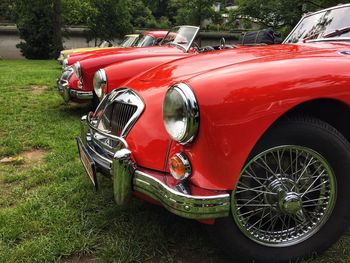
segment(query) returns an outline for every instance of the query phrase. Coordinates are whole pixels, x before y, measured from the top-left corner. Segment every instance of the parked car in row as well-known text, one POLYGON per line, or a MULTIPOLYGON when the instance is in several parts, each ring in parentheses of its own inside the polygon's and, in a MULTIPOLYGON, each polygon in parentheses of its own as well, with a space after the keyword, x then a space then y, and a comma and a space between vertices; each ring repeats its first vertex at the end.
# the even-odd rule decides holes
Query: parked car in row
MULTIPOLYGON (((68 58, 64 60, 63 65, 63 71, 61 76, 57 81, 58 90, 66 103, 71 100, 82 103, 82 102, 91 101, 93 98, 93 94, 92 89, 83 88, 82 82, 79 79, 74 73, 73 67, 71 67, 71 63, 88 58, 93 57, 102 57, 109 54, 116 54, 122 50, 124 50, 120 48, 112 48, 108 49, 101 49, 90 51, 71 54, 68 58)), ((132 50, 135 50, 136 48, 147 47, 157 45, 160 43, 167 33, 167 31, 148 31, 140 34, 136 43, 133 43, 134 49, 127 48, 124 53, 128 53, 132 50)))
POLYGON ((103 41, 96 47, 75 48, 74 49, 62 50, 58 59, 57 59, 60 64, 63 64, 63 61, 70 55, 77 53, 92 51, 99 49, 108 49, 116 47, 123 47, 123 48, 132 46, 136 43, 139 38, 139 34, 129 34, 128 36, 127 34, 119 45, 115 46, 108 41, 103 41))
MULTIPOLYGON (((73 100, 79 102, 93 101, 96 106, 106 93, 122 84, 129 79, 151 68, 179 58, 196 55, 202 52, 218 50, 220 49, 233 48, 222 41, 221 46, 200 48, 195 41, 199 31, 199 27, 189 26, 181 26, 173 28, 169 31, 161 42, 159 46, 136 48, 121 49, 108 52, 98 52, 88 56, 73 64, 71 68, 65 69, 71 73, 64 72, 58 82, 58 88, 65 101, 73 100), (111 76, 110 86, 104 85, 106 81, 106 74, 103 68, 111 65, 110 70, 117 73, 111 76)), ((75 57, 70 57, 68 61, 68 65, 75 61, 75 57)))
MULTIPOLYGON (((95 112, 81 118, 82 133, 77 140, 81 160, 93 184, 98 187, 97 172, 112 178, 115 200, 118 205, 125 205, 132 194, 153 200, 176 215, 201 221, 207 225, 211 235, 235 262, 297 262, 317 255, 332 245, 348 227, 350 216, 348 205, 350 198, 350 129, 348 123, 350 116, 350 3, 304 16, 282 45, 251 47, 222 50, 190 56, 163 64, 138 75, 106 95, 95 112)), ((192 42, 183 40, 172 45, 146 49, 150 53, 168 49, 175 53, 177 46, 184 51, 195 52, 191 47, 192 42)), ((74 67, 84 85, 91 85, 92 71, 82 76, 79 71, 92 66, 87 59, 74 67)), ((103 84, 109 86, 109 75, 103 84)))
MULTIPOLYGON (((162 40, 164 38, 168 31, 143 31, 138 37, 137 41, 132 44, 132 45, 126 47, 146 47, 158 45, 162 40)), ((63 62, 63 67, 71 66, 78 61, 84 60, 83 59, 93 55, 97 55, 97 54, 101 56, 120 50, 120 48, 111 48, 113 49, 108 49, 106 50, 102 49, 98 49, 90 51, 77 53, 70 55, 68 59, 63 62)))

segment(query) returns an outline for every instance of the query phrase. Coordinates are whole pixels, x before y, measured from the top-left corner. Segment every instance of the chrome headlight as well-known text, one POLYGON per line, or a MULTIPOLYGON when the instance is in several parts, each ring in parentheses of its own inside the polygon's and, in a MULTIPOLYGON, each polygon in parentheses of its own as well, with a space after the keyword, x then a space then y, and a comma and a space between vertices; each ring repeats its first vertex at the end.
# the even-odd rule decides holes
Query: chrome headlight
POLYGON ((99 99, 100 100, 102 100, 105 94, 105 90, 107 87, 107 79, 106 75, 105 70, 101 69, 97 71, 94 76, 93 83, 95 93, 99 99))
POLYGON ((171 138, 176 141, 182 144, 185 144, 193 141, 198 132, 199 124, 199 109, 197 101, 195 96, 191 88, 187 85, 183 83, 179 83, 171 87, 167 92, 164 100, 163 107, 163 120, 167 131, 171 138))
POLYGON ((82 77, 81 66, 79 61, 77 62, 73 65, 73 68, 74 72, 79 79, 83 78, 82 77))

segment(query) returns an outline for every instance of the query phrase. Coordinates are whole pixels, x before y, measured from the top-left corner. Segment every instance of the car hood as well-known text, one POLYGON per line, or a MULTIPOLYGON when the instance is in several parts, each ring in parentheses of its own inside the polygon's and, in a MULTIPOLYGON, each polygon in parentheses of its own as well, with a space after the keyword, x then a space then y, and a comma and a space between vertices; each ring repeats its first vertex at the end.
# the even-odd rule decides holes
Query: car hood
POLYGON ((270 46, 248 47, 244 47, 201 54, 193 57, 180 59, 161 66, 147 72, 138 78, 142 81, 150 81, 156 79, 187 79, 193 76, 209 72, 221 68, 238 65, 242 63, 256 62, 258 59, 260 62, 269 61, 276 61, 280 60, 293 59, 299 56, 323 56, 328 54, 334 50, 338 50, 342 45, 329 43, 316 43, 312 44, 288 44, 270 46))

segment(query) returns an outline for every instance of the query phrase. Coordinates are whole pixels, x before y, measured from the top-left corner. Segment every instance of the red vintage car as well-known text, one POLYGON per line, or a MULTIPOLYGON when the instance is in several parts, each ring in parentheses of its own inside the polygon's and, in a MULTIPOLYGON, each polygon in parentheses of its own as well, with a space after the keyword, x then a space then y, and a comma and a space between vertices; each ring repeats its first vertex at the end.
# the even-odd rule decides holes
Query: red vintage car
MULTIPOLYGON (((63 60, 63 71, 61 76, 57 81, 57 87, 59 92, 63 98, 65 102, 72 100, 79 103, 82 103, 93 100, 93 94, 92 89, 88 90, 83 88, 82 83, 77 76, 73 74, 74 72, 73 68, 70 65, 78 61, 91 57, 104 56, 110 54, 115 54, 120 52, 121 48, 114 48, 110 49, 100 49, 92 51, 71 54, 68 59, 63 60)), ((168 32, 169 31, 148 31, 140 34, 139 39, 132 50, 135 50, 135 48, 146 47, 157 45, 161 42, 168 32)))
POLYGON ((174 214, 206 223, 211 235, 235 262, 297 262, 317 255, 333 244, 349 226, 350 175, 350 61, 350 3, 306 15, 281 45, 224 50, 177 60, 152 69, 123 84, 105 97, 95 112, 83 117, 81 121, 82 129, 81 137, 77 139, 81 159, 94 186, 98 185, 96 171, 112 178, 116 204, 125 204, 132 194, 158 203, 174 214))
MULTIPOLYGON (((187 26, 180 27, 176 27, 169 31, 159 46, 139 48, 131 48, 115 50, 114 52, 104 53, 96 53, 74 64, 71 68, 67 67, 58 82, 58 89, 66 102, 73 100, 76 102, 86 102, 92 100, 96 107, 100 100, 107 92, 120 85, 131 78, 151 68, 170 61, 180 58, 195 55, 202 52, 215 50, 213 47, 208 47, 200 48, 194 41, 199 31, 199 27, 187 26), (114 65, 109 69, 116 73, 111 76, 109 89, 106 84, 106 75, 104 70, 98 70, 106 67, 110 65, 114 65)), ((221 49, 231 48, 232 46, 226 45, 223 40, 220 46, 214 48, 221 49)))
MULTIPOLYGON (((147 31, 140 33, 140 34, 136 43, 131 46, 138 47, 144 47, 158 45, 162 40, 167 33, 169 31, 147 31)), ((83 52, 79 52, 68 55, 67 59, 63 61, 63 68, 65 68, 89 56, 96 54, 108 54, 119 49, 117 46, 116 48, 104 49, 99 49, 83 52)))
POLYGON ((124 77, 125 81, 150 68, 165 62, 165 58, 159 57, 167 57, 166 61, 170 61, 180 57, 188 56, 196 52, 191 46, 200 28, 191 26, 182 26, 171 29, 163 39, 159 46, 146 47, 138 48, 139 47, 131 48, 115 49, 112 51, 94 51, 88 56, 81 58, 73 57, 69 57, 66 69, 63 72, 61 77, 57 82, 58 89, 63 98, 66 102, 73 99, 77 102, 84 102, 93 100, 96 107, 99 101, 97 97, 93 92, 93 80, 96 71, 109 65, 118 63, 121 64, 125 62, 134 60, 133 66, 126 71, 124 77), (155 58, 153 59, 146 59, 144 58, 155 58))

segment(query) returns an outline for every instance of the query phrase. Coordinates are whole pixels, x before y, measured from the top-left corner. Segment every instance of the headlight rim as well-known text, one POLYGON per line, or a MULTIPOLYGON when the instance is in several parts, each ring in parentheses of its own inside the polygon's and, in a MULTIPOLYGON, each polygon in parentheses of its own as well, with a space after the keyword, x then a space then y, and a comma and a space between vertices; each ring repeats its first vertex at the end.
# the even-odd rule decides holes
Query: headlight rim
POLYGON ((175 141, 181 144, 181 145, 185 145, 193 142, 197 135, 199 130, 200 118, 200 112, 198 103, 195 95, 191 87, 188 84, 180 82, 182 83, 177 83, 171 86, 167 91, 164 99, 163 106, 163 122, 166 130, 170 137, 175 141), (177 138, 168 130, 165 117, 164 116, 164 112, 166 96, 173 90, 178 92, 183 100, 184 105, 186 109, 186 119, 187 121, 185 126, 185 130, 181 138, 177 138))
POLYGON ((103 69, 99 69, 99 70, 95 72, 93 84, 94 86, 94 91, 97 96, 98 97, 100 101, 105 97, 104 88, 104 86, 106 86, 108 82, 107 79, 107 75, 105 70, 103 69), (95 80, 96 76, 98 79, 98 89, 95 85, 95 80), (101 92, 101 94, 100 95, 97 93, 101 92), (97 90, 99 91, 96 91, 97 90))
POLYGON ((73 68, 74 72, 79 79, 82 79, 82 76, 81 65, 79 61, 77 61, 73 66, 73 68))

